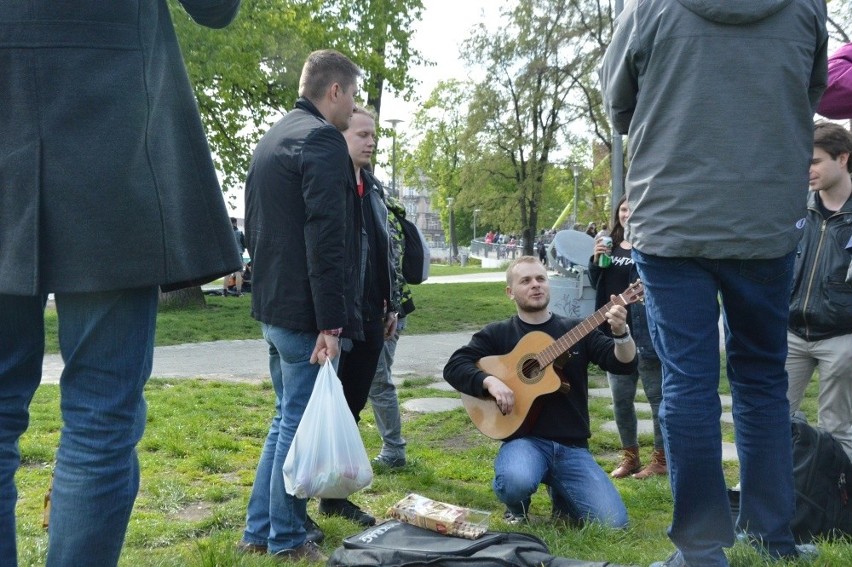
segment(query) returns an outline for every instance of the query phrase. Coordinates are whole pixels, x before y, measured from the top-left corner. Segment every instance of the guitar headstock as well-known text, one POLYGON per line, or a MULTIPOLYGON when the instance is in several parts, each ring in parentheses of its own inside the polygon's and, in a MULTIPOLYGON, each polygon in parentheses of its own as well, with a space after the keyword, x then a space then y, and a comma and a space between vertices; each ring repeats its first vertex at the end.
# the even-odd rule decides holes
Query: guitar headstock
POLYGON ((639 302, 644 300, 644 287, 640 279, 638 279, 623 292, 618 296, 624 301, 624 305, 628 305, 634 303, 639 302))

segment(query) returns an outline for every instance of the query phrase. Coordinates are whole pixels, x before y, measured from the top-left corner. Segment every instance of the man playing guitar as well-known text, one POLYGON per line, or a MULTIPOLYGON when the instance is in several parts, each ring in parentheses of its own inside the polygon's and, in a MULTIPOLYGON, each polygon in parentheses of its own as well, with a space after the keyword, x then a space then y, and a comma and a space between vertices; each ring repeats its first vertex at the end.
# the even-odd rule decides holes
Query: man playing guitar
MULTIPOLYGON (((507 508, 504 518, 512 524, 526 520, 532 494, 536 492, 540 483, 546 484, 552 499, 552 516, 573 522, 598 521, 607 526, 621 528, 627 525, 627 511, 609 476, 597 464, 588 449, 589 427, 587 366, 591 362, 612 373, 629 374, 636 369, 636 349, 626 322, 627 311, 613 295, 613 305, 602 315, 611 327, 613 338, 609 338, 592 325, 568 351, 552 364, 563 386, 556 391, 543 394, 534 401, 522 427, 512 433, 501 446, 495 461, 494 492, 507 508)), ((533 256, 523 256, 513 261, 507 270, 506 295, 516 303, 517 314, 507 320, 490 324, 473 336, 469 344, 455 351, 444 368, 444 378, 455 388, 468 396, 488 399, 502 415, 509 416, 523 406, 520 398, 525 395, 524 387, 511 388, 505 379, 483 371, 479 363, 484 358, 511 353, 530 332, 542 332, 555 340, 585 322, 551 313, 548 309, 550 297, 547 271, 533 256)), ((514 368, 527 363, 522 358, 514 368)))

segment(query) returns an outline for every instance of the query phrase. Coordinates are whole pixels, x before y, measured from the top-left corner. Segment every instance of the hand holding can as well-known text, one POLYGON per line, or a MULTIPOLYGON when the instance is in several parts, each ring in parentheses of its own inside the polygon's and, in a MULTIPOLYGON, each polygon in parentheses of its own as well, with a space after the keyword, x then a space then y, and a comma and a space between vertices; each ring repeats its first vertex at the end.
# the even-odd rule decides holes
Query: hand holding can
POLYGON ((600 237, 600 241, 602 245, 606 248, 605 252, 601 253, 598 259, 598 266, 602 268, 609 268, 612 264, 612 255, 611 257, 613 241, 611 237, 607 235, 600 237))

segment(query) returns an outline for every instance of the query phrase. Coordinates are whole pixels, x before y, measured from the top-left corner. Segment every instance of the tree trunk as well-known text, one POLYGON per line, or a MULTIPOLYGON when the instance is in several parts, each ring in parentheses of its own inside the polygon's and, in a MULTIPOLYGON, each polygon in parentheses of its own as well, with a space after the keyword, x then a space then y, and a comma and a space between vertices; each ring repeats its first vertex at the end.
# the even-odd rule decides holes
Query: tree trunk
POLYGON ((159 296, 159 308, 180 309, 192 307, 197 308, 202 308, 206 307, 206 302, 200 286, 181 289, 169 292, 160 291, 159 296))

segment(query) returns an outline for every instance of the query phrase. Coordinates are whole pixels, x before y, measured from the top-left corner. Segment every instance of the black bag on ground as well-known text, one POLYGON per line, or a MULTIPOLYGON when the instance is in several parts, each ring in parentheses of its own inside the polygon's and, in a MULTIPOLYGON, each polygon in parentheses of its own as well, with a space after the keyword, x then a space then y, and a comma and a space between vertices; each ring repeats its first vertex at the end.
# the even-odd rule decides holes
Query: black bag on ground
POLYGON ((468 567, 472 566, 493 567, 597 567, 616 566, 605 562, 589 562, 551 556, 545 543, 532 535, 509 532, 488 532, 474 540, 444 535, 394 520, 390 520, 343 540, 343 545, 334 551, 326 565, 333 567, 413 567, 418 566, 441 567, 468 567))
POLYGON ((849 500, 848 482, 852 482, 852 465, 841 444, 825 430, 809 425, 804 417, 798 413, 792 419, 794 480, 796 495, 796 513, 790 528, 798 542, 810 542, 816 537, 829 537, 852 534, 852 504, 849 500))

